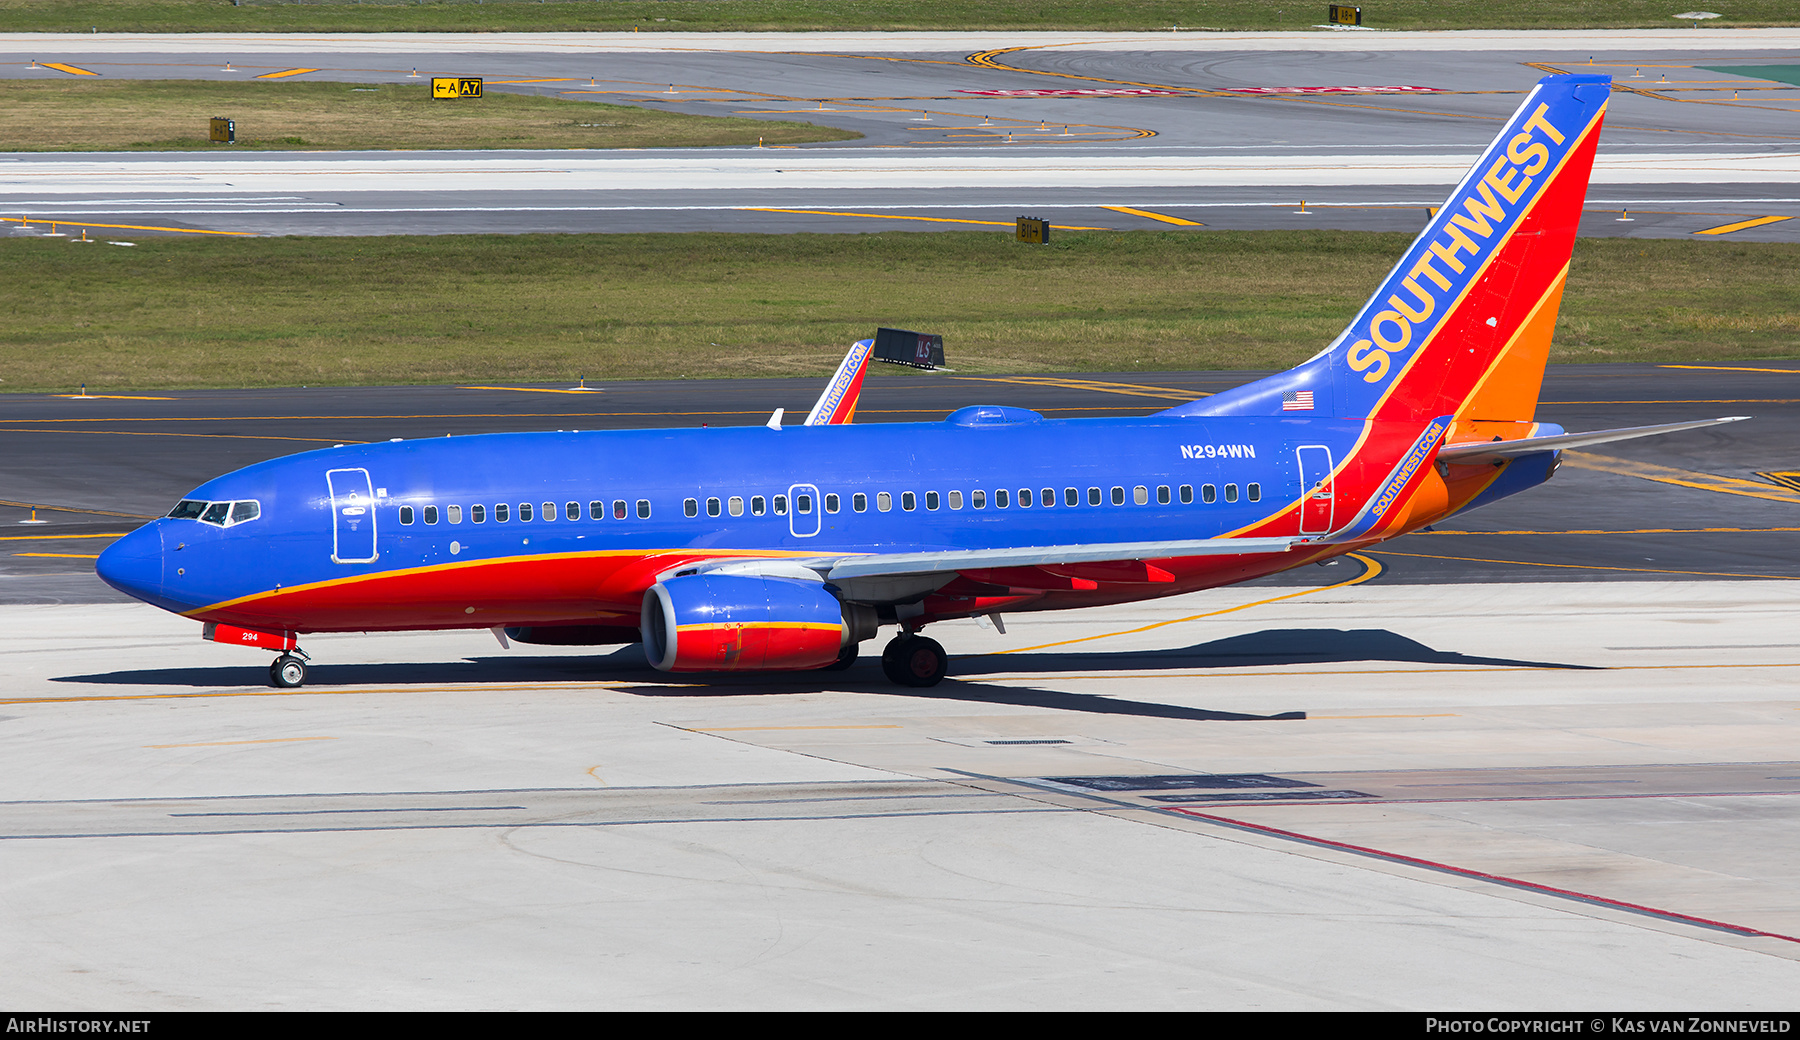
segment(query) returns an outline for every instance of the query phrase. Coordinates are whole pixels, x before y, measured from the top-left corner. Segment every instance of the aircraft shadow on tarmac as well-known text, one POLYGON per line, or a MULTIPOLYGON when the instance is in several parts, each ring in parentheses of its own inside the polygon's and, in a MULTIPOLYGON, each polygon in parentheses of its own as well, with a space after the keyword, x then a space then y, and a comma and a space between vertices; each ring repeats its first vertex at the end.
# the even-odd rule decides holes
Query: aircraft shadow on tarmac
MULTIPOLYGON (((308 686, 293 692, 326 694, 362 686, 420 687, 584 681, 644 683, 618 691, 638 696, 711 697, 849 691, 1096 713, 1211 721, 1303 718, 1305 713, 1247 714, 983 682, 981 674, 1070 674, 1183 669, 1221 669, 1331 663, 1380 662, 1522 668, 1583 669, 1587 666, 1475 656, 1440 651, 1387 630, 1273 629, 1168 650, 969 655, 952 663, 958 671, 980 670, 967 679, 952 676, 935 688, 913 689, 889 684, 869 657, 845 672, 767 674, 696 673, 671 676, 651 670, 639 646, 631 645, 593 656, 494 655, 450 662, 316 665, 308 686)), ((260 665, 236 665, 132 670, 56 677, 55 682, 113 686, 174 687, 225 692, 254 684, 260 665)))

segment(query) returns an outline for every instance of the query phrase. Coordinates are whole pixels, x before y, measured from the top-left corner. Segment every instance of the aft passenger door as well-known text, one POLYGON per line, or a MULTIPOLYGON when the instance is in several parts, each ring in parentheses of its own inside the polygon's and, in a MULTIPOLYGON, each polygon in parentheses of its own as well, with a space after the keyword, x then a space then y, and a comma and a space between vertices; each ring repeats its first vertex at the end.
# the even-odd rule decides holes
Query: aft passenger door
POLYGON ((329 470, 326 475, 330 492, 333 528, 333 544, 332 561, 339 563, 366 563, 376 560, 376 511, 370 476, 364 468, 329 470))
POLYGON ((1328 447, 1320 445, 1309 445, 1296 448, 1300 475, 1301 503, 1299 533, 1304 535, 1328 533, 1332 528, 1334 508, 1332 453, 1328 447))

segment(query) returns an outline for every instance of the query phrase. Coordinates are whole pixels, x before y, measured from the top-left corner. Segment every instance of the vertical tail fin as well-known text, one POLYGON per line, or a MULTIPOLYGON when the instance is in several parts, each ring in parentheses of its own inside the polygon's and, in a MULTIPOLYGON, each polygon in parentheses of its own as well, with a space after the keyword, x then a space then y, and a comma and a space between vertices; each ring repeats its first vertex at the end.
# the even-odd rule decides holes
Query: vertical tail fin
POLYGON ((808 426, 820 425, 845 424, 852 422, 874 343, 874 340, 861 340, 852 345, 827 387, 815 403, 804 424, 808 426))
POLYGON ((1425 419, 1453 414, 1461 424, 1494 421, 1517 423, 1532 419, 1610 88, 1610 76, 1551 76, 1541 80, 1349 326, 1324 351, 1297 368, 1170 411, 1178 415, 1271 415, 1301 413, 1375 419, 1425 419))

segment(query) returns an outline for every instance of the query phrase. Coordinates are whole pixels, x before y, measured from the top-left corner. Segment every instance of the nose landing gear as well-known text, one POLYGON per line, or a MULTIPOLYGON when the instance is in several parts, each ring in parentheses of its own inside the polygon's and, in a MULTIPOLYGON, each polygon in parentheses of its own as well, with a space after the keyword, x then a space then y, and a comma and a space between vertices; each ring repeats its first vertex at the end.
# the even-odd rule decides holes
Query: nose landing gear
POLYGON ((290 652, 282 654, 270 666, 269 673, 271 685, 277 688, 286 689, 298 688, 303 685, 307 672, 307 656, 297 647, 293 647, 290 652))

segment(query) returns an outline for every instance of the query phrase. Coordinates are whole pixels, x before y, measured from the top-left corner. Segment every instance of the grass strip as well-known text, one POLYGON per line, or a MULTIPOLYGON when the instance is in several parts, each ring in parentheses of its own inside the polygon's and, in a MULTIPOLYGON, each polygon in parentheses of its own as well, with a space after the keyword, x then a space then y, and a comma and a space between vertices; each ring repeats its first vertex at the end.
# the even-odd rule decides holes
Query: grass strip
MULTIPOLYGON (((145 236, 134 249, 21 236, 0 240, 6 335, 0 346, 0 389, 108 392, 200 387, 535 382, 643 378, 827 375, 848 344, 884 325, 944 334, 954 368, 966 373, 1284 368, 1307 358, 1340 331, 1411 239, 1405 234, 1313 231, 1215 232, 1062 233, 1046 247, 1020 244, 1005 232, 953 232, 834 235, 663 234, 201 239, 145 236)), ((1800 247, 1789 243, 1579 240, 1551 356, 1557 362, 1724 362, 1800 356, 1800 247)))
POLYGON ((429 84, 370 84, 287 81, 78 80, 10 82, 5 86, 6 118, 0 121, 0 151, 56 151, 392 149, 528 149, 740 146, 854 139, 861 134, 807 123, 689 115, 644 108, 488 91, 480 99, 431 99, 429 84), (215 116, 235 119, 237 144, 228 146, 208 141, 209 119, 215 116))
MULTIPOLYGON (((959 0, 593 0, 538 3, 519 0, 305 0, 115 0, 0 0, 0 31, 111 32, 612 31, 935 30, 1150 30, 1171 28, 1234 30, 1300 30, 1324 23, 1327 5, 1321 0, 1189 0, 986 0, 978 5, 959 0)), ((1640 0, 1383 0, 1363 5, 1365 27, 1420 30, 1686 27, 1669 3, 1640 0)), ((1791 0, 1731 0, 1708 28, 1798 24, 1800 13, 1791 0)))

